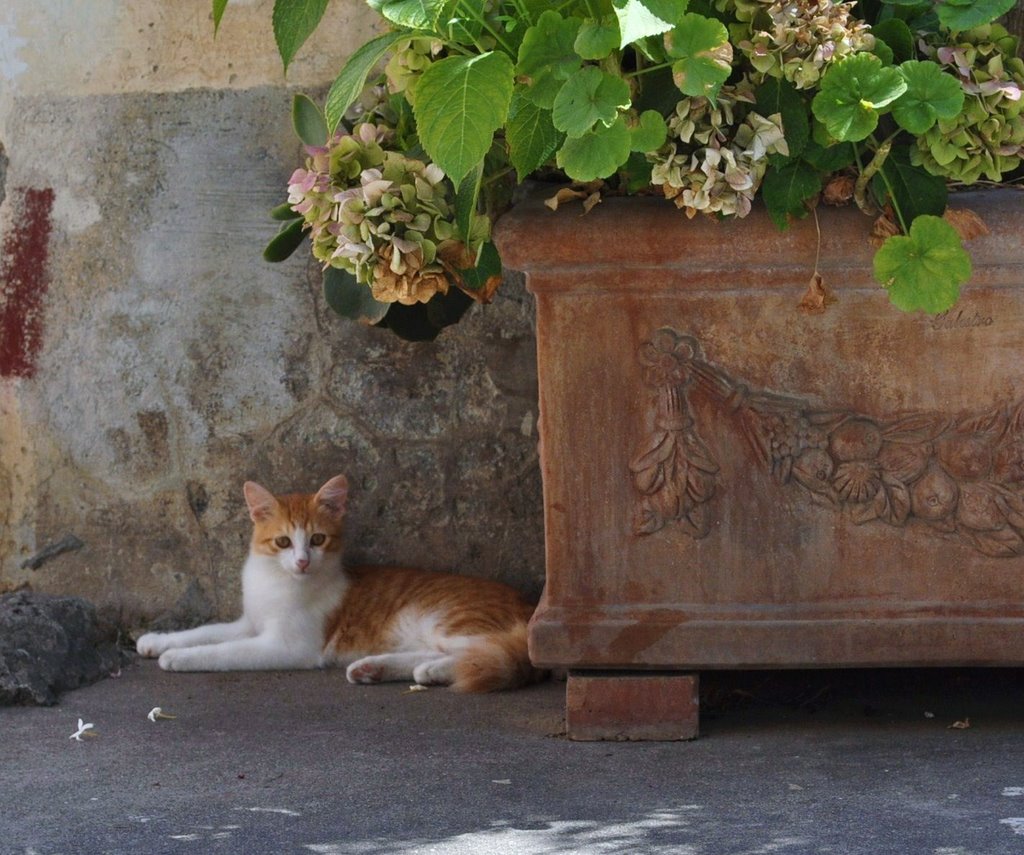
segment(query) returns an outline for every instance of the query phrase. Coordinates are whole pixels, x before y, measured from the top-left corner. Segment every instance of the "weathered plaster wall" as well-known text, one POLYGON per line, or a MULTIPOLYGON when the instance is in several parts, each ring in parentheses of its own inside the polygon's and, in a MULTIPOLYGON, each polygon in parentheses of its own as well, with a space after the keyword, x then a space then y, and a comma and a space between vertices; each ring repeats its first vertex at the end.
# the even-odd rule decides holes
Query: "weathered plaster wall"
POLYGON ((233 612, 248 535, 240 484, 251 477, 274 489, 312 489, 340 470, 352 480, 350 559, 412 563, 504 579, 536 594, 544 571, 534 419, 536 406, 532 306, 518 282, 508 282, 493 305, 478 309, 434 344, 413 344, 336 319, 323 304, 316 267, 297 256, 281 266, 265 264, 259 250, 275 229, 266 217, 300 156, 287 119, 293 89, 323 89, 346 54, 372 31, 373 17, 360 1, 336 0, 324 25, 283 79, 270 32, 270 0, 232 0, 214 41, 208 0, 93 0, 89 3, 6 0, 0 17, 0 590, 27 582, 38 591, 80 594, 133 620, 158 618, 194 620, 233 612), (71 538, 85 545, 47 558, 44 551, 71 538))

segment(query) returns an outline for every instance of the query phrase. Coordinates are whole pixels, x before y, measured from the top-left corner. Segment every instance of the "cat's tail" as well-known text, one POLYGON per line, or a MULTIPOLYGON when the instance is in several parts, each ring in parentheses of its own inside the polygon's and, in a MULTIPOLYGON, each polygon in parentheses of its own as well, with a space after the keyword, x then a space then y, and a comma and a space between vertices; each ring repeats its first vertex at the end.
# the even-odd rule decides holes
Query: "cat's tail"
POLYGON ((549 673, 536 668, 530 662, 527 649, 527 627, 524 622, 507 631, 479 637, 470 642, 458 655, 454 667, 454 679, 450 689, 457 692, 479 693, 513 689, 545 679, 549 673))

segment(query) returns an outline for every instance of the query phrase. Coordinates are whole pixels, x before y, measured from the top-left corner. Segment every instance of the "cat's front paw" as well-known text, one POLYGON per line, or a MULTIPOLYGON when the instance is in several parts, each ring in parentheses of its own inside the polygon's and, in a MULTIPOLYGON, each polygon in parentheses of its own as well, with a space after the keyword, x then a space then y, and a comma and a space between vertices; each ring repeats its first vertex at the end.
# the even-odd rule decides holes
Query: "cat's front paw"
POLYGON ((196 661, 192 650, 187 648, 173 648, 165 651, 161 654, 158 661, 160 668, 166 671, 190 671, 201 670, 196 661))
POLYGON ((380 663, 374 662, 368 658, 364 658, 353 663, 346 669, 346 677, 350 682, 363 684, 378 683, 382 681, 383 673, 383 667, 380 663))
POLYGON ((150 632, 143 635, 137 640, 136 645, 137 652, 142 656, 148 658, 154 658, 159 656, 170 648, 167 642, 167 633, 150 632))

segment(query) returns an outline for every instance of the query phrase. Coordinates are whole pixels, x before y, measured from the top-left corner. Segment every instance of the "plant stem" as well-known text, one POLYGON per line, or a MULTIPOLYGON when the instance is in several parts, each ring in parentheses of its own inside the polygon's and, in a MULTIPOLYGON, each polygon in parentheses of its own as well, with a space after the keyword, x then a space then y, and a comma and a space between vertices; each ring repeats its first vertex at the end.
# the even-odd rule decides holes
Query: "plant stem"
POLYGON ((863 200, 868 183, 875 174, 879 175, 886 188, 889 200, 905 235, 908 232, 907 224, 895 196, 894 191, 888 176, 881 168, 889 155, 895 134, 877 146, 874 156, 866 168, 862 168, 855 190, 855 198, 863 200))
MULTIPOLYGON (((499 46, 510 56, 515 57, 516 53, 498 30, 493 27, 480 10, 474 9, 472 3, 459 2, 456 9, 467 17, 479 24, 494 38, 499 46)), ((478 49, 481 47, 477 45, 478 49)))
POLYGON ((523 4, 522 0, 513 0, 513 4, 519 17, 521 18, 527 27, 533 26, 534 22, 532 21, 526 8, 523 4))
POLYGON ((487 187, 508 175, 514 171, 513 166, 508 166, 482 180, 482 187, 487 187))
POLYGON ((634 71, 626 73, 623 76, 627 78, 637 77, 638 76, 650 72, 670 67, 674 63, 668 62, 653 65, 638 69, 634 71))

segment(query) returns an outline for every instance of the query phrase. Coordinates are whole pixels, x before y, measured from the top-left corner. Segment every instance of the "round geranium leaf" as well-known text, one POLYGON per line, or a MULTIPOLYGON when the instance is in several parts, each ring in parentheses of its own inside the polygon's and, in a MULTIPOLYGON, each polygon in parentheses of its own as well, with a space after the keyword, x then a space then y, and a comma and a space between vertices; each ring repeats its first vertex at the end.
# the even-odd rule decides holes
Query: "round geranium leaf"
POLYGON ((640 115, 638 124, 630 129, 631 137, 631 149, 635 152, 651 152, 657 150, 664 144, 667 137, 667 129, 665 121, 661 114, 653 110, 647 110, 640 115))
POLYGON ((631 135, 621 115, 609 127, 599 123, 591 130, 579 137, 567 139, 557 155, 557 164, 571 178, 578 181, 589 181, 610 176, 628 159, 631 149, 631 135))
POLYGON ((990 23, 1008 12, 1014 8, 1016 0, 960 0, 941 0, 936 7, 939 22, 945 27, 955 32, 959 32, 990 23))
POLYGON ((907 83, 898 69, 884 66, 879 58, 867 53, 858 53, 842 60, 831 67, 822 78, 820 90, 812 102, 812 109, 815 116, 825 127, 831 137, 838 141, 861 141, 874 131, 881 113, 907 90, 907 83))
POLYGON ((719 21, 691 13, 683 15, 678 25, 663 36, 667 54, 673 60, 672 67, 673 77, 677 86, 684 94, 692 96, 704 96, 714 100, 719 90, 732 71, 732 49, 725 26, 719 21))
POLYGON ((600 60, 610 55, 620 45, 620 32, 617 20, 613 17, 606 17, 599 19, 592 19, 584 21, 580 28, 574 44, 575 52, 582 58, 588 60, 600 60))
POLYGON ((878 39, 882 39, 892 50, 895 58, 900 62, 912 58, 916 53, 913 33, 907 23, 899 18, 894 17, 872 24, 871 33, 878 39))
POLYGON ((970 279, 972 268, 969 255, 963 248, 960 237, 953 227, 939 216, 926 215, 915 218, 907 236, 898 235, 888 238, 876 254, 874 261, 874 274, 877 281, 887 288, 891 302, 905 311, 921 310, 933 314, 949 310, 959 300, 960 286, 970 279))
POLYGON ((964 92, 957 78, 944 72, 934 62, 916 61, 906 61, 898 67, 907 83, 907 90, 893 103, 892 110, 893 117, 901 127, 914 134, 924 134, 940 119, 951 119, 960 114, 964 104, 964 92))
POLYGON ((524 86, 524 96, 538 107, 551 110, 556 96, 566 81, 581 68, 581 57, 576 53, 575 44, 582 23, 576 18, 563 19, 556 11, 546 10, 526 32, 520 47, 515 71, 518 79, 524 86))
POLYGON ((687 0, 613 0, 612 6, 618 22, 622 47, 646 37, 660 34, 669 30, 685 10, 687 0))
POLYGON ((620 110, 628 108, 631 101, 629 86, 624 79, 604 72, 593 66, 588 66, 568 80, 560 90, 555 99, 552 116, 555 127, 573 138, 580 137, 597 123, 610 126, 620 110))

